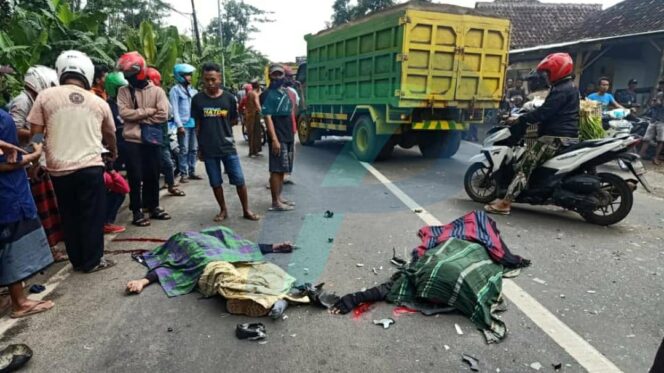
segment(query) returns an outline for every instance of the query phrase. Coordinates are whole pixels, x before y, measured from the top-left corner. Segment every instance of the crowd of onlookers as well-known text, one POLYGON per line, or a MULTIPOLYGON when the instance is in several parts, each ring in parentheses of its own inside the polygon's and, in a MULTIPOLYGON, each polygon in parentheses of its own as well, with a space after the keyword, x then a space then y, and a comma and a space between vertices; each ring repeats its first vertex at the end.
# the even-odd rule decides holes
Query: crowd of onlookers
MULTIPOLYGON (((183 184, 203 179, 197 171, 197 161, 202 161, 219 210, 213 221, 220 222, 228 217, 223 188, 223 173, 227 174, 228 182, 236 187, 245 219, 256 221, 261 218, 249 208, 248 191, 234 137, 233 127, 242 118, 248 136, 250 157, 261 156, 264 131, 268 138, 270 182, 272 197, 271 211, 291 211, 296 204, 282 197, 284 180, 293 171, 295 119, 299 98, 288 70, 280 65, 271 65, 269 69, 270 84, 264 89, 258 79, 246 85, 239 95, 225 87, 222 68, 214 63, 205 63, 199 70, 200 93, 195 87, 194 76, 197 69, 189 64, 177 64, 173 70, 174 85, 167 93, 161 86, 161 72, 147 65, 145 59, 137 52, 126 53, 119 58, 114 69, 94 64, 83 52, 64 51, 55 62, 55 69, 35 65, 24 75, 24 88, 10 103, 6 111, 0 110, 0 287, 8 287, 9 297, 0 297, 0 310, 11 308, 11 317, 23 317, 51 309, 55 305, 50 301, 32 301, 25 296, 22 281, 55 261, 69 261, 75 271, 90 273, 113 267, 114 262, 104 257, 104 234, 123 232, 126 228, 115 221, 128 193, 132 225, 147 228, 154 220, 171 220, 171 215, 160 206, 160 179, 163 174, 164 187, 171 196, 184 197, 186 192, 178 188, 183 184), (64 251, 54 249, 60 241, 64 242, 64 251)), ((0 73, 11 73, 11 69, 0 69, 0 73)))

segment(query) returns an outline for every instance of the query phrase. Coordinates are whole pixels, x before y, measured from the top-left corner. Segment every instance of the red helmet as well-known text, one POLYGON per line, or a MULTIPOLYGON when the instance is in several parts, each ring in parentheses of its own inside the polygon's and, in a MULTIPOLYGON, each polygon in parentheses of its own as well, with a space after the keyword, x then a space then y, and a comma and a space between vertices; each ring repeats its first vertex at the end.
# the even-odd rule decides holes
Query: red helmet
POLYGON ((134 51, 123 54, 118 60, 117 65, 117 70, 123 73, 126 77, 130 77, 135 75, 137 79, 141 80, 145 80, 147 77, 147 67, 145 59, 138 52, 134 51))
POLYGON ((555 83, 572 74, 574 70, 573 60, 569 54, 565 53, 553 53, 544 58, 537 67, 537 71, 547 73, 550 83, 555 83))
POLYGON ((161 83, 162 77, 160 73, 156 68, 152 67, 148 67, 146 73, 147 77, 153 84, 157 86, 161 86, 161 83))

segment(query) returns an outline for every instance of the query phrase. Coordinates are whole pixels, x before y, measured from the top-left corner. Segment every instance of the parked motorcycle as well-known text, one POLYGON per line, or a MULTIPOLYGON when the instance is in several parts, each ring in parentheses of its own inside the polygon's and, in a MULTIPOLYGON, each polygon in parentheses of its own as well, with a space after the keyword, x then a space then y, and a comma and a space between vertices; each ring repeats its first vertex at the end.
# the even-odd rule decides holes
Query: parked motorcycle
MULTIPOLYGON (((578 213, 588 222, 605 226, 617 223, 625 218, 631 210, 633 203, 633 192, 639 182, 649 193, 651 189, 645 177, 646 171, 638 155, 628 152, 629 148, 640 140, 627 134, 617 134, 615 137, 581 142, 561 149, 555 157, 533 171, 527 188, 519 194, 515 202, 536 205, 555 205, 578 213), (622 160, 637 180, 626 180, 615 174, 608 172, 597 172, 596 167, 618 159, 622 160)), ((474 201, 487 204, 504 195, 515 174, 515 167, 527 151, 521 134, 513 134, 510 128, 503 124, 491 129, 479 154, 471 158, 471 164, 464 177, 464 186, 467 194, 474 201)))

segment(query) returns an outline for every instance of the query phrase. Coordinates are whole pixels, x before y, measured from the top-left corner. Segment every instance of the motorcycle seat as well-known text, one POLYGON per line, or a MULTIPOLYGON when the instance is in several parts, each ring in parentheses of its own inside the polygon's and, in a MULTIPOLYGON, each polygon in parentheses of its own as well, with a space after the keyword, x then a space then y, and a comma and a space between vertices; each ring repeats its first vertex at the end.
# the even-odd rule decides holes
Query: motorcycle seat
POLYGON ((594 140, 588 140, 577 143, 563 148, 558 151, 556 155, 560 155, 572 152, 573 151, 585 148, 592 148, 602 146, 615 141, 619 139, 613 138, 604 138, 606 139, 594 140))

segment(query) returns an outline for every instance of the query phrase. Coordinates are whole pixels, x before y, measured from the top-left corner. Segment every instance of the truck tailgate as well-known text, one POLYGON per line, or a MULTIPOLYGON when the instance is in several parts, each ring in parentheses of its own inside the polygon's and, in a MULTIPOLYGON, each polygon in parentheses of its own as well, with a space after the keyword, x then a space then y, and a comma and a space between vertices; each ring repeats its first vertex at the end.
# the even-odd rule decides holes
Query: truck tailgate
POLYGON ((404 22, 403 52, 399 58, 402 62, 401 69, 400 107, 432 107, 455 106, 460 107, 476 105, 476 107, 492 107, 501 99, 509 46, 509 21, 501 19, 466 15, 461 16, 442 13, 408 10, 404 22))

